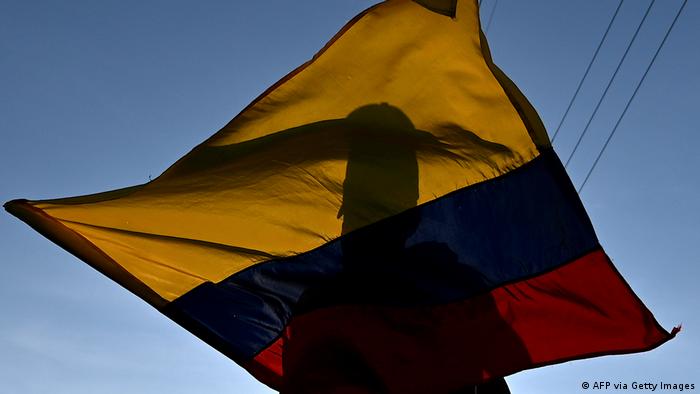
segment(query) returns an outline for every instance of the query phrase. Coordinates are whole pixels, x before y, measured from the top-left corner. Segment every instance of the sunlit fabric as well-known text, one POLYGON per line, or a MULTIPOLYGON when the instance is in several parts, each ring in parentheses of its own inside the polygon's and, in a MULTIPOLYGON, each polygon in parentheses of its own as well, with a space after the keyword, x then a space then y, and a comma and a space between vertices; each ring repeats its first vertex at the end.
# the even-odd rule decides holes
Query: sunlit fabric
POLYGON ((528 368, 585 357, 648 350, 671 338, 633 293, 602 250, 588 218, 533 108, 510 80, 492 62, 479 22, 476 0, 392 0, 372 7, 349 22, 319 53, 264 92, 228 124, 147 184, 88 196, 42 201, 14 200, 4 206, 12 214, 131 291, 250 371, 262 382, 287 392, 328 392, 339 388, 402 393, 450 393, 528 368))

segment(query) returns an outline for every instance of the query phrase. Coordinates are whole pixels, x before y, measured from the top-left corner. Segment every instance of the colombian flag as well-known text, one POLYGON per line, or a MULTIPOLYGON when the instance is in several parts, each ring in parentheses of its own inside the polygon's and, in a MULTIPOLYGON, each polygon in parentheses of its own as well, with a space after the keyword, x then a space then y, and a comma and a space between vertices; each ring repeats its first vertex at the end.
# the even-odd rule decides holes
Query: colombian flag
POLYGON ((414 393, 447 393, 525 369, 584 357, 649 350, 671 338, 625 282, 601 248, 585 210, 552 147, 538 115, 514 84, 494 65, 480 27, 476 0, 390 0, 368 9, 348 23, 318 54, 268 89, 218 132, 188 153, 157 178, 145 184, 88 196, 39 201, 15 200, 4 205, 9 212, 141 298, 239 364, 268 386, 291 392, 323 392, 358 386, 369 392, 414 393))

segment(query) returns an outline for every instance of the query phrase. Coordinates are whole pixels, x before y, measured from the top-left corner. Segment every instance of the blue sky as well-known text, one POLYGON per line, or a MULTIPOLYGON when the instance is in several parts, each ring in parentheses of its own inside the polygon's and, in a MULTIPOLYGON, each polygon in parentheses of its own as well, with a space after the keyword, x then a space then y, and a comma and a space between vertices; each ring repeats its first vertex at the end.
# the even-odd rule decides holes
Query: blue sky
MULTIPOLYGON (((354 0, 288 2, 174 1, 6 1, 0 1, 0 201, 18 198, 41 199, 98 192, 145 182, 221 127, 269 85, 312 56, 349 18, 375 2, 354 0)), ((513 393, 582 392, 581 381, 606 380, 613 382, 657 381, 700 384, 698 317, 700 242, 700 159, 697 121, 700 60, 700 1, 690 1, 601 161, 581 196, 604 247, 628 282, 666 328, 682 322, 685 330, 674 340, 651 352, 578 361, 519 373, 508 378, 513 393)), ((270 392, 236 365, 120 287, 5 213, 0 216, 0 311, 0 391, 11 393, 135 393, 270 392)), ((499 0, 487 35, 496 63, 520 86, 551 131, 556 127, 618 1, 533 1, 499 0)), ((676 0, 657 1, 637 41, 568 171, 576 184, 581 182, 682 1, 676 0)), ((649 2, 627 0, 554 146, 562 158, 567 157, 649 2)), ((496 0, 484 0, 482 20, 487 18, 496 0)))

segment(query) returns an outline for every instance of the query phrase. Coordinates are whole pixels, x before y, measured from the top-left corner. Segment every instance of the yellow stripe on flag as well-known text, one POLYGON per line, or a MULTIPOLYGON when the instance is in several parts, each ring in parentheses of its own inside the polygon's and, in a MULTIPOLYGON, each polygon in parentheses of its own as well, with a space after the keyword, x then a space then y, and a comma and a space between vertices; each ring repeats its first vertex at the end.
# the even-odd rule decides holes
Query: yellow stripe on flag
MULTIPOLYGON (((348 24, 318 55, 268 90, 216 134, 189 153, 154 181, 123 191, 92 196, 29 203, 57 221, 49 226, 54 233, 72 230, 86 240, 143 284, 166 300, 173 300, 205 281, 216 282, 255 263, 314 249, 346 232, 395 214, 397 210, 385 208, 402 190, 386 190, 381 177, 372 176, 372 168, 385 167, 384 176, 402 177, 406 171, 417 172, 417 195, 405 204, 406 209, 468 186, 499 176, 537 157, 537 146, 549 144, 535 112, 491 63, 485 43, 481 40, 476 1, 459 1, 454 19, 409 0, 394 0, 375 6, 348 24), (365 175, 360 189, 374 197, 374 203, 352 208, 355 216, 343 224, 343 189, 351 149, 365 175), (415 169, 403 168, 391 157, 411 151, 415 169), (520 111, 530 124, 526 125, 512 102, 521 107, 520 111)), ((21 215, 30 215, 34 210, 20 209, 21 215)), ((88 261, 99 269, 100 261, 88 261)))

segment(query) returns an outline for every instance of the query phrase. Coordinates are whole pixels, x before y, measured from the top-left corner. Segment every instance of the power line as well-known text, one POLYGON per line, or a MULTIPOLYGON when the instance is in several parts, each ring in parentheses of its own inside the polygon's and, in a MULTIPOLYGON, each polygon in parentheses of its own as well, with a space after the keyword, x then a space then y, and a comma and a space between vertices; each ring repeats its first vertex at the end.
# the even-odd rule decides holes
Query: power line
POLYGON ((599 109, 623 63, 637 37, 640 30, 656 0, 652 0, 649 5, 633 36, 608 83, 595 108, 577 141, 565 164, 565 168, 567 168, 572 158, 576 152, 587 131, 599 109))
POLYGON ((588 172, 584 180, 578 189, 579 194, 587 182, 616 131, 627 111, 631 103, 635 97, 653 64, 656 59, 683 10, 688 0, 684 0, 682 4, 665 34, 655 53, 647 67, 643 75, 637 85, 633 93, 630 97, 625 107, 608 137, 606 141, 588 172))
POLYGON ((485 32, 488 33, 488 31, 493 20, 494 15, 498 4, 498 0, 495 0, 485 29, 485 32))
POLYGON ((613 24, 624 1, 625 0, 620 0, 620 1, 594 53, 580 81, 579 82, 574 94, 571 99, 552 137, 551 141, 554 142, 577 96, 578 95, 583 84, 588 75, 591 68, 613 24))

